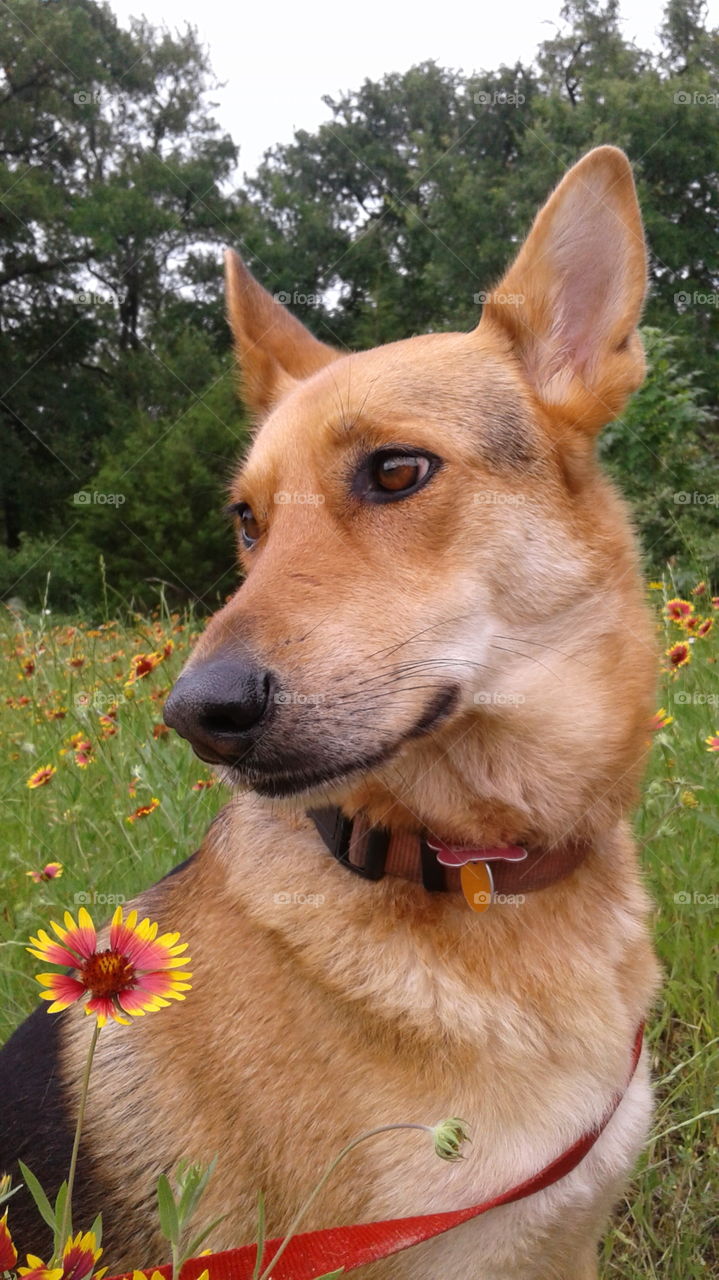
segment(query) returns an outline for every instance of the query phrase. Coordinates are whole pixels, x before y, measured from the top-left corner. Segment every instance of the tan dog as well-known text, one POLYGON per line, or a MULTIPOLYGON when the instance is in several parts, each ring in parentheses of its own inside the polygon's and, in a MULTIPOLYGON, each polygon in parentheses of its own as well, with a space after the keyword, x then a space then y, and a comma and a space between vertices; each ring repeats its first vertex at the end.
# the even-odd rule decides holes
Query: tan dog
MULTIPOLYGON (((350 356, 323 346, 261 288, 232 253, 228 258, 228 305, 248 402, 262 425, 231 490, 247 581, 208 626, 167 705, 167 717, 238 789, 190 863, 141 897, 138 907, 190 942, 195 984, 187 1004, 101 1036, 85 1138, 86 1200, 77 1221, 101 1205, 114 1268, 164 1260, 151 1198, 155 1177, 184 1157, 219 1160, 202 1215, 229 1214, 211 1240, 216 1250, 253 1239, 258 1190, 266 1194, 269 1234, 281 1234, 332 1152, 373 1124, 462 1116, 474 1135, 464 1162, 443 1165, 417 1133, 389 1135, 359 1149, 340 1170, 304 1225, 309 1228, 462 1207, 515 1185, 552 1160, 602 1117, 612 1096, 626 1087, 633 1038, 658 984, 635 853, 626 825, 645 755, 656 663, 627 513, 595 462, 595 436, 643 379, 644 360, 636 329, 645 290, 645 248, 630 168, 622 152, 604 146, 583 157, 554 192, 473 333, 436 333, 350 356), (329 803, 384 828, 472 848, 521 844, 559 867, 548 886, 476 914, 458 891, 430 892, 407 873, 371 881, 352 874, 329 855, 306 811, 329 803)), ((612 1120, 579 1169, 550 1188, 360 1273, 384 1280, 579 1280, 597 1277, 597 1241, 647 1132, 652 1101, 643 1060, 612 1120)), ((87 1020, 68 1011, 57 1050, 65 1088, 74 1093, 86 1048, 87 1020)))

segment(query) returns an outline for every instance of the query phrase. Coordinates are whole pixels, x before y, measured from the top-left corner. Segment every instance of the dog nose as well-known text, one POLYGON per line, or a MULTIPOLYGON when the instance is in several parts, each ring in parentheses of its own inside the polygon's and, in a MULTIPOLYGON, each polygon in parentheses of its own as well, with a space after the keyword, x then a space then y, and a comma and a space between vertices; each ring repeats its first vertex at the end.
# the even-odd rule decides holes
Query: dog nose
POLYGON ((198 755, 212 763, 225 763, 236 758, 248 743, 250 732, 268 715, 273 675, 250 660, 222 658, 200 664, 178 678, 164 707, 164 722, 189 741, 198 755))

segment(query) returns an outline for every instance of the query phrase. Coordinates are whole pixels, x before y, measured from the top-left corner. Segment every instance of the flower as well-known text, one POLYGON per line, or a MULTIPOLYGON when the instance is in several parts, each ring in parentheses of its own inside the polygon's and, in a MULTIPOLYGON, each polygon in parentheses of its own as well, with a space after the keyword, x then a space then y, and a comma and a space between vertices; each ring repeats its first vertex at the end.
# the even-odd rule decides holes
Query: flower
POLYGON ((18 1268, 18 1274, 26 1278, 26 1280, 62 1280, 63 1274, 63 1268, 50 1268, 39 1258, 28 1253, 27 1258, 27 1266, 18 1268))
POLYGON ((707 750, 710 752, 719 752, 719 731, 715 734, 711 735, 705 739, 707 746, 707 750))
POLYGON ((712 603, 713 608, 718 609, 719 609, 719 596, 715 597, 712 597, 711 603, 712 603))
POLYGON ((703 620, 698 627, 696 632, 697 636, 702 637, 706 636, 712 629, 714 625, 714 619, 708 618, 703 620))
POLYGON ((169 732, 169 727, 160 721, 153 726, 153 739, 157 740, 167 735, 169 732))
POLYGON ((40 768, 33 773, 26 783, 27 787, 31 789, 36 789, 49 783, 57 771, 54 766, 49 765, 40 768))
POLYGON ((684 623, 692 615, 694 607, 692 603, 680 598, 674 598, 666 603, 665 609, 666 615, 672 622, 684 623))
POLYGON ((666 650, 666 656, 669 660, 669 666, 671 670, 677 670, 681 667, 689 662, 691 657, 691 651, 689 645, 684 642, 678 642, 666 650))
POLYGON ((85 657, 82 655, 77 655, 69 660, 69 666, 74 669, 80 669, 84 666, 85 662, 85 657))
POLYGON ((134 822, 139 819, 147 816, 159 807, 160 801, 154 796, 149 803, 138 807, 133 814, 127 816, 126 821, 130 823, 134 822))
POLYGON ((650 723, 650 731, 655 732, 667 727, 674 721, 674 717, 667 714, 666 708, 660 707, 654 714, 650 723))
POLYGON ((686 789, 681 792, 679 798, 680 806, 687 808, 692 808, 697 807, 698 803, 697 799, 693 791, 686 789))
POLYGON ((40 870, 31 870, 26 872, 27 876, 33 879, 35 883, 45 882, 60 877, 63 871, 63 865, 59 862, 49 862, 40 870))
POLYGON ((192 789, 194 791, 200 791, 212 787, 216 782, 216 777, 211 777, 206 779, 200 779, 193 784, 192 789))
POLYGON ((31 937, 28 952, 41 960, 70 968, 73 973, 48 973, 35 976, 44 989, 40 998, 52 1001, 47 1012, 59 1012, 88 996, 84 1012, 96 1015, 99 1027, 110 1018, 122 1024, 128 1021, 122 1014, 137 1016, 166 1007, 170 998, 184 1000, 191 973, 177 971, 190 961, 184 954, 187 944, 178 942, 179 933, 167 933, 157 937, 159 925, 146 918, 137 924, 137 910, 131 910, 125 920, 122 906, 116 909, 110 927, 108 948, 98 951, 95 927, 87 909, 80 907, 77 924, 68 911, 64 917, 65 928, 50 922, 59 942, 40 929, 37 938, 31 937))
POLYGON ((664 584, 662 581, 652 581, 648 583, 648 590, 663 590, 664 584))
POLYGON ((693 588, 691 594, 694 596, 698 596, 702 594, 706 591, 707 586, 706 582, 702 580, 693 588))
POLYGON ((18 1255, 7 1225, 8 1209, 0 1218, 0 1273, 14 1270, 18 1255))
POLYGON ((461 1147, 462 1143, 470 1140, 467 1126, 464 1121, 456 1117, 452 1117, 440 1123, 432 1129, 436 1154, 441 1158, 450 1161, 462 1160, 461 1147))
POLYGON ((102 1248, 97 1247, 97 1241, 94 1233, 90 1231, 84 1234, 80 1232, 73 1238, 68 1239, 63 1250, 62 1267, 50 1268, 34 1255, 27 1254, 28 1266, 18 1268, 18 1274, 29 1280, 83 1280, 94 1273, 97 1280, 101 1279, 107 1271, 106 1267, 94 1272, 95 1265, 102 1253, 102 1248))
POLYGON ((134 656, 131 660, 131 667, 130 674, 126 683, 126 687, 149 674, 164 660, 164 652, 156 651, 151 653, 141 653, 134 656))

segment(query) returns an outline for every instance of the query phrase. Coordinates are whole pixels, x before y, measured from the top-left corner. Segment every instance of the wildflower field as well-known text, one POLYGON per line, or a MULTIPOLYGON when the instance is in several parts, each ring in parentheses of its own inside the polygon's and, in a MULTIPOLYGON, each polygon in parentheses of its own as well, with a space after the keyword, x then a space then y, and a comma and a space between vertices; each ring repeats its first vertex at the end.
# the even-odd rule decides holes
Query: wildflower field
MULTIPOLYGON (((0 619, 0 734, 2 830, 0 869, 0 1043, 38 1003, 37 962, 25 950, 29 936, 85 905, 99 922, 193 851, 226 795, 182 741, 162 724, 162 704, 202 625, 192 616, 165 612, 98 623, 14 614, 5 608, 0 619)), ((655 902, 655 940, 665 971, 665 986, 648 1028, 658 1103, 653 1136, 605 1245, 603 1275, 623 1280, 703 1280, 719 1268, 719 1246, 711 1190, 719 1181, 717 1082, 719 1075, 719 1024, 716 991, 716 944, 719 931, 719 603, 701 582, 684 599, 666 582, 650 584, 649 595, 656 612, 661 680, 655 721, 646 732, 653 745, 636 831, 647 882, 655 902)), ((630 637, 625 661, 632 660, 630 637)))

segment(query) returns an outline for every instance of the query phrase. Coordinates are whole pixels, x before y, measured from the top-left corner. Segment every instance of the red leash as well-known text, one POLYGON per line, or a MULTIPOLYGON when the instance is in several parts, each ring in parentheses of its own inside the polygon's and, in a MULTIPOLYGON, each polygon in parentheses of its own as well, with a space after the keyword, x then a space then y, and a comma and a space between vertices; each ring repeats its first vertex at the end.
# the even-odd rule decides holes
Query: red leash
MULTIPOLYGON (((540 1171, 513 1188, 480 1204, 460 1210, 312 1231, 294 1237, 272 1271, 272 1280, 311 1280, 339 1268, 349 1271, 387 1257, 442 1234, 497 1207, 521 1200, 554 1184, 574 1170, 593 1147, 617 1109, 626 1092, 616 1094, 598 1127, 583 1134, 571 1147, 540 1171)), ((251 1280, 254 1267, 257 1247, 252 1245, 189 1260, 182 1269, 183 1280, 195 1280, 205 1269, 209 1270, 209 1280, 251 1280)), ((631 1082, 641 1055, 644 1028, 642 1023, 636 1034, 627 1089, 631 1082)), ((282 1242, 280 1237, 266 1243, 263 1255, 263 1266, 268 1266, 282 1242)), ((166 1280, 172 1272, 168 1265, 158 1268, 147 1268, 147 1274, 157 1269, 166 1280)))

